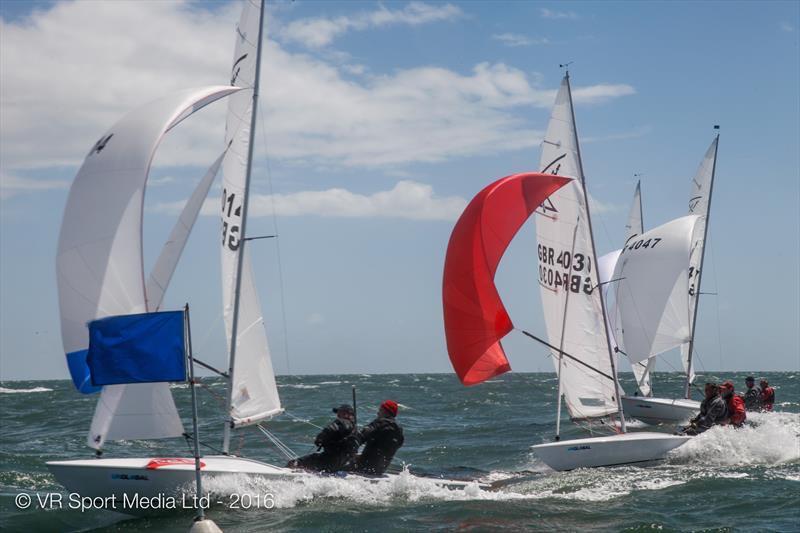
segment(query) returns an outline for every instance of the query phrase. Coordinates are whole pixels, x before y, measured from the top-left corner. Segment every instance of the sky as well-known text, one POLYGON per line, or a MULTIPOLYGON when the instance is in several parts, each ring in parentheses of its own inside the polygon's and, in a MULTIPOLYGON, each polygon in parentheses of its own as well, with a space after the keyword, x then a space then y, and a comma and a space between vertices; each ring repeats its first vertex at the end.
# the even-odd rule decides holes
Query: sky
MULTIPOLYGON (((569 61, 575 109, 599 255, 620 247, 636 180, 641 178, 645 230, 686 214, 690 182, 719 124, 721 134, 703 290, 696 335, 699 370, 800 370, 800 3, 794 2, 349 2, 295 0, 268 3, 249 235, 278 235, 277 239, 252 241, 253 258, 276 373, 450 372, 443 333, 441 282, 445 251, 453 225, 470 198, 495 178, 537 168, 540 142, 563 71, 558 65, 569 61)), ((0 11, 0 380, 67 378, 61 343, 55 275, 55 250, 69 186, 86 153, 104 131, 131 109, 179 89, 228 83, 239 2, 144 1, 2 1, 0 11)), ((185 200, 222 148, 225 104, 217 102, 169 133, 155 157, 145 200, 145 268, 151 267, 185 200)), ((223 367, 226 361, 219 281, 218 182, 212 189, 165 298, 165 309, 191 303, 195 351, 199 358, 223 367)), ((517 328, 545 334, 536 273, 535 231, 531 222, 515 237, 496 275, 500 293, 517 328)), ((504 343, 514 371, 553 371, 546 350, 514 331, 504 343)), ((671 354, 658 361, 657 370, 677 370, 678 356, 671 354)))

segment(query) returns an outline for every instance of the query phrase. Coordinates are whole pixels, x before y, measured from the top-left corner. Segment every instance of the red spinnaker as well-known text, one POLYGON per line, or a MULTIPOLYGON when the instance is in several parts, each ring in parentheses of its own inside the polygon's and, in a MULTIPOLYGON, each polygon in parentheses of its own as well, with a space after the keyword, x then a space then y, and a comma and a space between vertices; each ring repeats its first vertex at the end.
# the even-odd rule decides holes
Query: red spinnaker
POLYGON ((513 329, 513 325, 500 298, 494 282, 496 269, 507 247, 524 222, 547 197, 567 183, 571 179, 549 174, 523 173, 504 177, 489 185, 474 197, 455 225, 448 246, 444 267, 443 290, 444 321, 448 352, 454 369, 464 385, 475 385, 511 369, 500 342, 503 337, 513 329))

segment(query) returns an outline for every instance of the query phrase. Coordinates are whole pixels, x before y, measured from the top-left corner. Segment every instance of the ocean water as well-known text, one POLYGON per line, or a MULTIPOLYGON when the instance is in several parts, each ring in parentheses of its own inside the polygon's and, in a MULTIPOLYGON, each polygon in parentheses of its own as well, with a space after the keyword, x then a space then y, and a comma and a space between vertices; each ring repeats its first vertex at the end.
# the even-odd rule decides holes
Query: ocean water
MULTIPOLYGON (((270 429, 299 454, 308 453, 317 430, 305 421, 321 426, 331 419, 331 406, 350 401, 352 384, 357 387, 360 422, 369 421, 383 398, 393 398, 402 405, 398 420, 405 429, 406 443, 395 459, 414 473, 494 483, 497 489, 484 491, 475 484, 464 490, 447 490, 406 472, 388 484, 371 484, 362 479, 327 477, 298 482, 270 482, 241 476, 206 485, 217 495, 274 495, 274 505, 241 510, 215 505, 208 513, 224 531, 340 531, 449 530, 680 531, 800 531, 800 372, 764 373, 778 391, 775 413, 749 415, 752 424, 742 429, 714 428, 671 453, 666 461, 655 466, 590 469, 561 473, 551 471, 530 452, 529 446, 551 440, 554 432, 556 381, 554 374, 508 374, 476 387, 465 388, 450 374, 299 376, 278 378, 283 403, 288 413, 269 423, 270 429)), ((192 512, 176 512, 153 518, 135 518, 105 510, 20 510, 14 504, 17 493, 66 492, 45 469, 46 460, 92 457, 84 443, 96 397, 77 394, 68 381, 0 382, 0 528, 12 531, 188 531, 192 512)), ((200 393, 201 440, 218 447, 223 428, 219 402, 225 386, 220 379, 207 378, 200 393)), ((189 455, 183 439, 110 443, 105 457, 189 455)), ((259 431, 252 429, 239 431, 231 448, 241 455, 281 465, 286 461, 259 431)), ((678 395, 682 388, 680 375, 659 373, 654 384, 658 395, 678 395)), ((172 386, 187 428, 191 428, 188 387, 172 386)), ((564 418, 562 425, 564 439, 587 435, 588 431, 564 418)), ((743 387, 744 372, 700 376, 697 381, 731 379, 743 387)), ((623 384, 633 391, 629 377, 623 374, 623 384)), ((634 430, 648 427, 634 422, 634 430)))

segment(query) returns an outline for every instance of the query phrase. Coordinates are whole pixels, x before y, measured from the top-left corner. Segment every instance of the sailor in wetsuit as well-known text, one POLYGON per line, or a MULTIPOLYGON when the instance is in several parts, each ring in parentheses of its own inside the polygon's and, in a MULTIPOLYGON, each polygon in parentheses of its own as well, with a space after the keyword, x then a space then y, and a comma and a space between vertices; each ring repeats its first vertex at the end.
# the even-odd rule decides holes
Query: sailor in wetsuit
POLYGON ((761 389, 755 385, 755 381, 753 376, 748 376, 745 381, 745 383, 747 388, 743 396, 746 411, 759 411, 761 408, 761 389))
POLYGON ((732 425, 736 428, 741 427, 746 419, 745 403, 743 399, 734 393, 734 385, 732 381, 726 380, 720 387, 720 393, 723 399, 726 403, 727 412, 726 419, 723 423, 732 425))
POLYGON ((360 443, 366 445, 356 461, 354 471, 363 474, 379 475, 385 472, 396 452, 404 443, 403 429, 395 422, 398 411, 398 404, 392 400, 386 400, 381 404, 376 418, 369 424, 361 429, 358 434, 360 443))
POLYGON ((314 453, 289 461, 287 467, 330 473, 348 469, 352 464, 358 449, 358 438, 354 418, 354 410, 350 405, 344 404, 332 410, 338 416, 316 436, 314 443, 321 452, 314 453))
POLYGON ((726 403, 721 397, 719 393, 719 387, 713 383, 706 383, 705 388, 705 399, 701 402, 700 413, 690 421, 690 425, 684 428, 681 432, 687 435, 697 435, 707 430, 714 425, 723 423, 727 417, 727 410, 726 403))

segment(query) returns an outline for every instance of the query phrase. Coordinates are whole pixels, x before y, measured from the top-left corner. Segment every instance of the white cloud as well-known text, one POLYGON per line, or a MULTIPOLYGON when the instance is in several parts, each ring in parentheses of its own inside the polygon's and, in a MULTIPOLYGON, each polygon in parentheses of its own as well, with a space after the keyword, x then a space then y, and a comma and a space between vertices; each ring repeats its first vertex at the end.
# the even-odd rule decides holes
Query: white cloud
POLYGON ((351 16, 342 16, 330 19, 321 17, 296 20, 279 30, 279 35, 283 40, 298 43, 311 48, 319 48, 328 45, 336 38, 349 31, 404 24, 414 26, 434 22, 450 20, 463 16, 462 10, 452 4, 432 5, 419 2, 412 2, 399 10, 393 10, 381 5, 375 11, 367 12, 361 12, 351 16))
POLYGON ((622 209, 621 206, 614 204, 602 202, 589 194, 588 196, 590 209, 592 215, 597 215, 620 211, 622 209))
POLYGON ((325 316, 317 312, 312 312, 307 318, 307 323, 310 325, 320 325, 326 322, 325 316))
POLYGON ((4 172, 0 172, 0 199, 6 199, 19 194, 51 190, 58 190, 68 188, 70 182, 63 180, 54 180, 26 178, 8 174, 4 172))
MULTIPOLYGON (((468 202, 459 196, 437 197, 431 185, 410 181, 400 181, 392 189, 367 195, 355 193, 339 188, 317 191, 302 191, 293 193, 269 195, 253 194, 250 201, 249 216, 272 216, 273 212, 279 216, 311 216, 357 218, 377 217, 419 220, 455 220, 461 213, 468 202)), ((180 213, 186 201, 163 203, 153 208, 154 211, 173 214, 180 213)), ((202 215, 216 215, 218 211, 217 200, 209 199, 203 204, 202 215)))
POLYGON ((645 126, 631 131, 608 134, 600 136, 581 137, 580 141, 587 144, 597 142, 602 142, 631 139, 640 138, 649 134, 652 130, 652 126, 645 126))
MULTIPOLYGON (((0 22, 0 116, 0 158, 5 169, 78 165, 96 138, 125 113, 147 101, 182 88, 227 82, 238 5, 227 6, 221 11, 196 10, 188 2, 75 2, 60 3, 21 22, 0 22), (130 32, 130 20, 148 21, 130 32)), ((381 75, 372 74, 365 68, 339 65, 317 58, 288 52, 276 41, 266 40, 259 124, 264 128, 271 158, 301 165, 337 167, 353 166, 398 171, 402 165, 497 153, 536 147, 542 133, 526 122, 518 106, 551 107, 556 90, 541 88, 538 77, 501 63, 480 63, 465 73, 434 67, 407 68, 381 75)), ((158 151, 157 164, 207 166, 220 149, 224 120, 224 102, 210 106, 182 124, 166 140, 174 150, 158 151)), ((393 20, 424 21, 446 11, 443 6, 412 4, 400 11, 382 8, 370 14, 372 23, 383 24, 393 20)), ((575 88, 574 96, 577 103, 595 103, 636 92, 629 85, 602 85, 575 88)))
POLYGON ((785 22, 781 22, 780 27, 781 30, 785 32, 792 32, 796 29, 795 28, 792 24, 789 23, 784 21, 785 22))
POLYGON ((547 8, 540 8, 540 14, 542 18, 551 19, 575 19, 579 17, 575 12, 571 11, 563 12, 565 11, 557 11, 551 10, 547 8))
POLYGON ((497 34, 492 36, 493 39, 500 41, 507 46, 512 47, 517 47, 549 44, 549 40, 546 38, 533 39, 521 34, 507 33, 497 34))

